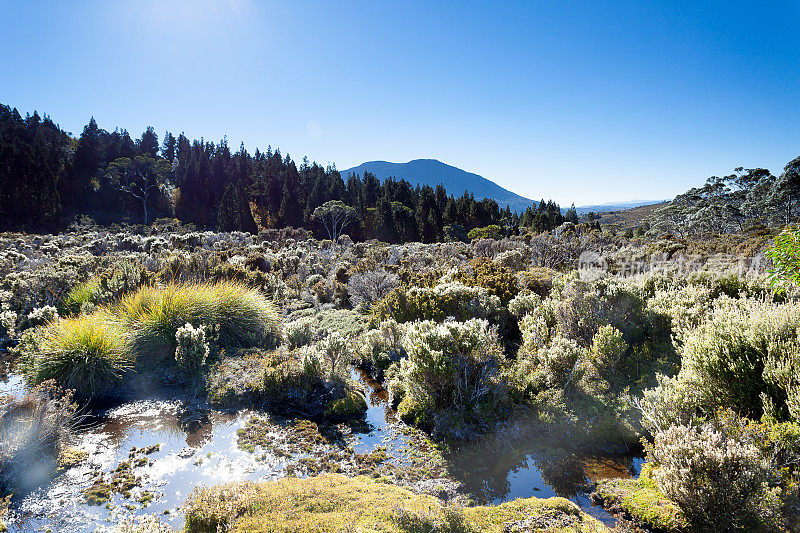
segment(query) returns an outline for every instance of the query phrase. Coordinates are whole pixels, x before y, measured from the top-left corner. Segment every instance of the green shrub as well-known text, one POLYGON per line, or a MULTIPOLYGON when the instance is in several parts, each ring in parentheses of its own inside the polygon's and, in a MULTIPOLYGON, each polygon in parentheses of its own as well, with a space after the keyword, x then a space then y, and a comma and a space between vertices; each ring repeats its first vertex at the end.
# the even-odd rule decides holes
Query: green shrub
POLYGON ((514 316, 520 319, 537 309, 541 304, 541 297, 535 293, 526 289, 518 293, 517 296, 510 300, 508 304, 508 311, 514 316))
POLYGON ((603 371, 611 371, 617 367, 624 356, 628 349, 627 343, 623 340, 622 333, 611 325, 605 325, 600 327, 593 338, 590 353, 590 357, 593 364, 599 369, 603 371))
POLYGON ((420 421, 432 421, 434 432, 453 438, 466 438, 469 434, 468 426, 486 423, 500 414, 496 410, 502 408, 506 399, 506 388, 501 378, 502 352, 496 333, 485 320, 473 319, 466 322, 446 322, 442 324, 427 321, 409 324, 403 337, 402 345, 409 356, 393 366, 390 378, 389 389, 395 401, 402 396, 401 413, 420 421), (458 418, 458 426, 446 422, 458 418))
POLYGON ((800 303, 776 304, 759 300, 719 301, 709 320, 687 335, 681 351, 683 363, 678 378, 696 388, 700 403, 707 413, 723 408, 731 408, 743 415, 757 420, 763 412, 765 399, 780 418, 790 417, 797 420, 800 415, 800 312, 800 303))
POLYGON ((124 332, 110 315, 98 313, 93 315, 83 315, 75 318, 59 320, 45 327, 36 341, 29 343, 26 348, 24 371, 26 377, 29 382, 36 384, 52 379, 65 389, 75 390, 77 396, 84 398, 91 398, 107 392, 114 386, 120 383, 125 373, 133 367, 133 362, 128 353, 124 332))
POLYGON ((575 341, 584 346, 590 346, 594 336, 602 325, 611 325, 619 330, 629 344, 636 344, 654 336, 652 316, 646 310, 644 299, 637 293, 636 288, 631 285, 611 280, 601 280, 591 283, 576 280, 568 281, 556 297, 555 312, 558 329, 562 335, 575 341))
POLYGON ((533 267, 517 275, 518 285, 522 290, 526 289, 538 294, 541 298, 546 298, 552 289, 554 280, 560 273, 554 269, 543 267, 533 267))
POLYGON ((565 387, 572 379, 578 361, 586 355, 586 351, 571 340, 560 337, 556 337, 549 345, 542 348, 537 352, 536 357, 538 368, 542 373, 547 387, 565 387))
POLYGON ((776 237, 773 244, 767 252, 768 257, 773 261, 773 267, 770 271, 770 281, 777 292, 785 291, 787 287, 800 285, 800 228, 796 227, 789 227, 776 237))
POLYGON ((497 225, 489 225, 489 226, 478 228, 474 228, 467 233, 467 238, 472 241, 478 239, 493 239, 497 240, 503 237, 502 229, 497 225))
POLYGON ((299 319, 286 324, 284 330, 284 338, 289 347, 293 349, 308 345, 315 340, 320 333, 316 327, 317 323, 315 319, 311 317, 303 317, 299 319))
POLYGON ((373 317, 379 320, 393 319, 401 323, 419 320, 434 320, 441 321, 450 316, 462 321, 477 318, 498 320, 501 315, 502 309, 499 297, 490 294, 487 289, 480 287, 471 287, 458 282, 439 283, 433 287, 400 287, 393 290, 373 307, 373 317))
POLYGON ((345 337, 337 332, 333 332, 323 341, 319 345, 319 349, 327 368, 329 381, 335 381, 344 377, 347 367, 352 360, 352 352, 345 337))
POLYGON ((390 319, 381 322, 378 328, 366 331, 358 341, 357 354, 359 358, 359 363, 368 370, 379 376, 388 369, 391 364, 405 357, 405 351, 401 343, 404 328, 394 320, 390 319))
POLYGON ((484 257, 473 260, 470 265, 470 269, 466 271, 460 271, 456 278, 456 280, 468 285, 481 287, 487 289, 491 295, 497 296, 501 301, 505 305, 518 294, 519 290, 514 272, 509 268, 484 257))

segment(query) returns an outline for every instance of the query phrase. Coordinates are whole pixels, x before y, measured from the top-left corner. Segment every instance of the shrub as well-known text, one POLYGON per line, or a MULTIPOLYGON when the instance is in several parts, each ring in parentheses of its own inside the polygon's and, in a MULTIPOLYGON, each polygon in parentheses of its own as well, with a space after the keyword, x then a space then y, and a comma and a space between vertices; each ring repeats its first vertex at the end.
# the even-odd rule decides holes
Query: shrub
POLYGON ((188 323, 177 329, 176 336, 176 341, 177 345, 175 353, 175 359, 179 368, 190 374, 196 374, 200 372, 205 365, 210 351, 208 343, 206 341, 206 331, 204 326, 195 327, 188 323))
POLYGON ((758 300, 721 300, 716 306, 710 319, 687 335, 681 352, 683 360, 679 378, 694 385, 707 412, 729 407, 743 415, 758 419, 762 415, 765 395, 782 417, 798 417, 797 398, 800 379, 800 303, 775 304, 758 300))
POLYGON ((61 319, 45 327, 37 341, 27 345, 24 369, 25 376, 31 383, 36 384, 52 379, 66 389, 73 389, 78 397, 89 398, 104 394, 121 381, 125 373, 132 368, 133 363, 126 349, 126 341, 124 333, 111 317, 105 313, 68 319, 61 319))
POLYGON ((277 354, 267 360, 263 375, 263 385, 260 395, 269 404, 286 406, 306 409, 310 407, 315 393, 324 387, 324 378, 325 374, 321 355, 313 349, 307 349, 302 351, 285 355, 277 354))
POLYGON ((748 530, 756 524, 774 522, 780 503, 776 490, 769 487, 768 481, 771 477, 770 466, 763 458, 755 446, 738 441, 710 427, 674 426, 656 434, 651 453, 658 466, 653 475, 658 486, 665 495, 677 503, 687 517, 694 523, 714 531, 724 532, 733 529, 748 530))
POLYGON ((310 317, 305 317, 286 324, 284 331, 284 337, 289 347, 293 349, 305 346, 317 339, 319 332, 316 326, 316 321, 310 317))
POLYGON ((533 267, 517 275, 517 283, 520 288, 529 290, 537 294, 543 298, 547 297, 552 289, 554 279, 559 275, 558 271, 544 267, 533 267))
POLYGON ((540 369, 543 374, 548 387, 565 387, 571 380, 576 366, 580 358, 585 355, 585 351, 572 340, 561 337, 556 337, 551 344, 542 348, 537 352, 536 357, 540 369))
POLYGON ((8 337, 8 338, 16 336, 17 330, 16 332, 17 326, 18 316, 16 312, 11 310, 2 310, 0 313, 0 328, 2 328, 3 333, 3 337, 8 337))
POLYGON ((130 333, 133 352, 146 362, 157 363, 169 358, 175 351, 177 329, 186 324, 204 324, 214 335, 214 342, 222 348, 270 347, 276 345, 280 338, 279 318, 272 304, 256 290, 234 282, 217 282, 194 284, 173 284, 162 287, 147 286, 122 299, 113 309, 130 333))
POLYGON ((310 409, 318 392, 324 389, 324 370, 318 353, 311 348, 292 352, 253 350, 247 350, 231 355, 225 355, 211 367, 206 380, 209 401, 213 404, 229 407, 239 405, 254 405, 265 404, 280 408, 310 409))
POLYGON ((770 281, 776 291, 780 292, 785 291, 787 287, 800 285, 800 228, 794 227, 789 227, 776 237, 773 244, 768 251, 767 254, 773 263, 773 267, 770 271, 770 281))
POLYGON ((555 308, 555 312, 559 333, 585 346, 590 346, 594 336, 602 325, 611 325, 621 331, 627 342, 632 344, 640 342, 649 336, 653 337, 652 318, 646 310, 644 301, 633 286, 623 284, 619 282, 602 280, 592 283, 588 283, 577 280, 570 280, 561 291, 555 308))
POLYGON ((497 319, 502 309, 499 298, 490 294, 487 289, 480 287, 471 287, 454 281, 453 283, 441 283, 433 287, 398 287, 381 300, 373 309, 373 317, 382 320, 392 318, 401 323, 417 320, 443 320, 448 317, 453 317, 457 320, 467 320, 471 318, 497 319))
POLYGON ((514 249, 499 253, 495 258, 494 256, 493 262, 498 265, 513 271, 517 271, 524 270, 528 263, 528 260, 521 251, 514 249))
POLYGON ((58 319, 58 312, 55 306, 46 305, 45 306, 36 308, 28 314, 27 319, 28 323, 28 327, 32 327, 44 325, 54 321, 54 320, 58 319))
POLYGON ((555 326, 555 315, 549 301, 544 305, 540 305, 522 317, 520 327, 522 335, 523 344, 520 350, 522 354, 535 354, 541 348, 545 347, 550 341, 551 336, 555 326))
POLYGON ((517 318, 521 318, 532 312, 541 305, 541 297, 532 291, 524 290, 511 300, 508 305, 509 312, 517 318))
POLYGON ((352 358, 346 338, 337 332, 332 332, 320 345, 320 351, 327 366, 329 379, 333 381, 342 377, 346 371, 346 367, 350 363, 352 358))
POLYGON ((359 306, 368 307, 381 298, 397 286, 399 277, 396 274, 388 272, 384 268, 380 268, 362 273, 358 273, 351 275, 347 283, 347 288, 351 304, 355 307, 359 306))
POLYGON ((628 348, 627 343, 623 340, 622 333, 611 325, 605 325, 600 327, 594 336, 592 342, 590 354, 592 363, 600 370, 610 371, 617 367, 624 356, 628 348))
POLYGON ((435 432, 445 434, 453 438, 464 438, 464 426, 486 423, 495 410, 504 404, 506 391, 500 376, 503 355, 496 333, 485 320, 473 319, 463 323, 451 322, 440 324, 429 321, 416 323, 409 325, 401 343, 408 354, 407 359, 402 359, 391 374, 389 387, 395 401, 399 395, 404 397, 399 412, 415 419, 417 423, 433 422, 435 432), (445 423, 450 419, 456 421, 458 425, 445 423))
POLYGON ((457 280, 468 285, 481 287, 487 289, 491 295, 497 296, 503 304, 507 304, 510 300, 516 296, 519 291, 516 278, 512 270, 507 267, 492 261, 487 258, 477 258, 471 262, 469 270, 460 272, 456 277, 457 280))
POLYGON ((485 239, 501 239, 503 235, 500 226, 496 225, 490 225, 488 226, 479 228, 475 228, 469 231, 466 237, 470 240, 485 239))
POLYGON ((393 363, 405 357, 405 351, 402 344, 403 327, 394 320, 390 319, 381 322, 378 328, 369 330, 362 335, 358 342, 358 355, 363 366, 380 376, 393 363))

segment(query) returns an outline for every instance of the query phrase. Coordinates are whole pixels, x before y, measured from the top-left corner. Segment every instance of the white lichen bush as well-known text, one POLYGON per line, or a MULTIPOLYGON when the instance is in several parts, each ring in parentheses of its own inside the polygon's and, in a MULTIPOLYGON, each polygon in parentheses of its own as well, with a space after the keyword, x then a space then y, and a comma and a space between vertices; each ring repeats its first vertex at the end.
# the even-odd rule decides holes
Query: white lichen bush
POLYGON ((16 337, 18 316, 16 312, 8 309, 6 310, 0 311, 0 327, 2 327, 2 332, 4 337, 16 337))
POLYGON ((379 373, 388 369, 391 364, 400 360, 406 355, 405 350, 402 345, 402 338, 405 327, 392 319, 388 319, 381 322, 378 328, 365 331, 359 340, 357 351, 362 364, 370 370, 379 373))
POLYGON ((56 306, 46 305, 41 307, 37 307, 27 315, 28 326, 33 327, 47 324, 59 318, 58 311, 56 306))
POLYGON ((533 292, 528 290, 522 290, 517 296, 510 300, 508 306, 509 312, 517 318, 521 318, 537 309, 541 304, 542 300, 540 296, 533 292))
MULTIPOLYGON (((791 403, 795 407, 798 391, 800 359, 800 302, 778 304, 763 300, 749 299, 731 299, 723 297, 716 302, 710 318, 699 327, 688 333, 681 350, 682 362, 679 379, 692 384, 697 390, 707 413, 719 408, 730 408, 756 419, 762 414, 762 393, 769 394, 778 409, 788 408, 786 398, 792 398, 791 403)), ((795 419, 799 413, 795 411, 792 415, 795 419)))
POLYGON ((289 347, 293 349, 305 346, 317 340, 319 333, 315 320, 311 317, 304 317, 288 323, 284 326, 284 338, 289 347))
POLYGON ((651 451, 652 457, 658 466, 654 471, 653 476, 660 490, 679 506, 692 522, 710 531, 750 530, 760 523, 772 524, 781 508, 777 489, 771 488, 769 482, 772 477, 771 466, 762 456, 757 447, 732 437, 707 425, 696 427, 678 425, 656 433, 651 451))
POLYGON ((189 373, 197 373, 205 366, 210 350, 209 344, 206 339, 206 328, 203 326, 196 327, 189 323, 177 329, 176 336, 177 346, 175 352, 175 358, 176 362, 180 368, 189 373))
POLYGON ((586 350, 578 345, 575 341, 557 335, 550 344, 542 348, 537 352, 536 357, 538 368, 542 373, 548 387, 564 387, 571 382, 578 362, 586 356, 586 350))
POLYGON ((503 356, 496 332, 485 320, 473 319, 466 322, 449 321, 444 323, 426 321, 409 324, 401 342, 408 356, 400 361, 392 389, 395 394, 401 391, 413 402, 424 407, 471 409, 490 396, 500 397, 504 391, 500 378, 500 368, 503 356))
POLYGON ((381 268, 380 268, 361 273, 355 273, 350 276, 347 284, 347 288, 351 304, 355 307, 362 307, 366 308, 387 294, 398 285, 398 276, 381 268))
POLYGON ((500 266, 508 268, 513 271, 517 271, 524 270, 528 265, 529 261, 520 250, 513 249, 497 254, 493 259, 494 263, 500 266))
POLYGON ((323 341, 319 344, 319 348, 325 362, 327 369, 328 379, 334 381, 343 377, 346 371, 347 365, 350 364, 352 357, 351 351, 346 338, 338 332, 333 332, 323 341))

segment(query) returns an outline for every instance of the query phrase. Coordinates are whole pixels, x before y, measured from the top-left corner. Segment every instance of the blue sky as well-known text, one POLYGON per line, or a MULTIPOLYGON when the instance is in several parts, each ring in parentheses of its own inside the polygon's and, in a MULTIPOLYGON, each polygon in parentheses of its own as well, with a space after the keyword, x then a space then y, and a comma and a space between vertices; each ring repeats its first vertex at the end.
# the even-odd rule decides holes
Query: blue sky
POLYGON ((735 166, 764 166, 776 172, 800 152, 800 12, 797 2, 442 2, 261 2, 242 0, 16 2, 0 0, 0 101, 24 112, 47 112, 65 129, 78 135, 92 114, 105 129, 121 126, 137 136, 149 124, 162 136, 165 130, 218 141, 225 134, 233 147, 277 146, 297 160, 308 158, 343 169, 374 158, 397 162, 432 157, 482 175, 522 195, 580 205, 621 200, 669 198, 713 174, 729 173, 735 166))

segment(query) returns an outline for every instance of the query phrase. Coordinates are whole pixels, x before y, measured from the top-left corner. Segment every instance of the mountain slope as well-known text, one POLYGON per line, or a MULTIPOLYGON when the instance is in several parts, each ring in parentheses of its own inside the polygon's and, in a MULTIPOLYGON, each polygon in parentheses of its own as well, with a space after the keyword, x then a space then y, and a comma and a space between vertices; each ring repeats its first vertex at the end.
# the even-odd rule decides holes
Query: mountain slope
POLYGON ((462 170, 434 159, 418 159, 403 163, 394 163, 383 161, 375 161, 367 162, 341 172, 344 177, 352 173, 362 175, 365 171, 373 174, 382 181, 391 177, 399 179, 404 179, 412 184, 428 185, 435 188, 439 184, 443 185, 449 194, 460 196, 466 191, 474 194, 476 198, 488 198, 496 200, 501 208, 508 204, 511 209, 520 212, 537 202, 516 194, 479 175, 462 170))

